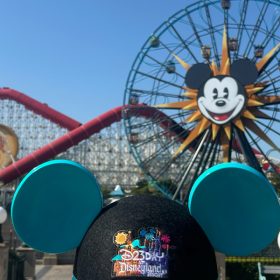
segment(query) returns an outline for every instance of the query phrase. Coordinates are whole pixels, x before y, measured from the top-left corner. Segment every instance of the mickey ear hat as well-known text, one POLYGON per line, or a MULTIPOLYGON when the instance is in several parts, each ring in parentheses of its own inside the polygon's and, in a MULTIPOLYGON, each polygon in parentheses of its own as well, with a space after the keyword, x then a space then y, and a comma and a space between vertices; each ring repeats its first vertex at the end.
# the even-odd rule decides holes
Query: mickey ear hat
POLYGON ((217 271, 214 251, 202 229, 190 215, 187 209, 175 202, 164 198, 152 196, 135 196, 125 198, 106 207, 92 224, 77 250, 74 271, 73 279, 82 280, 92 279, 97 280, 103 280, 116 279, 120 280, 137 279, 168 279, 172 280, 189 279, 217 279, 217 271))
POLYGON ((98 182, 90 172, 78 163, 65 160, 54 160, 40 165, 28 173, 21 182, 14 195, 11 210, 11 215, 14 227, 19 237, 28 245, 40 251, 51 253, 62 253, 78 247, 73 279, 99 280, 116 279, 187 279, 216 279, 217 274, 214 253, 209 241, 216 250, 227 255, 245 256, 260 251, 271 243, 276 237, 280 228, 280 205, 278 197, 269 181, 261 173, 250 167, 237 163, 223 163, 210 168, 200 175, 192 187, 188 201, 188 209, 170 200, 151 196, 129 197, 102 209, 102 196, 98 182))

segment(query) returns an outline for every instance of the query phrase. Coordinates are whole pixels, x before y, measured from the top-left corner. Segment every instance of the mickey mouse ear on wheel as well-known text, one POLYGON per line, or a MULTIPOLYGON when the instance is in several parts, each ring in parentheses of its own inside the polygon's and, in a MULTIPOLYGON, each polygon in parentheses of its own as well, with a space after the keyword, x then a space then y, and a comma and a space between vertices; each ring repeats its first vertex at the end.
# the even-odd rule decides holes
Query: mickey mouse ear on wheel
POLYGON ((258 252, 270 244, 277 236, 280 226, 280 207, 278 198, 272 186, 266 178, 259 172, 248 166, 237 163, 224 163, 213 167, 204 172, 196 181, 190 193, 188 205, 191 214, 204 230, 215 250, 227 254, 225 255, 243 256, 258 252))
POLYGON ((97 181, 93 175, 85 168, 79 164, 68 160, 53 160, 40 165, 28 173, 21 182, 16 191, 13 198, 11 210, 12 221, 17 234, 28 245, 37 250, 50 253, 61 253, 73 249, 78 246, 89 226, 101 211, 103 202, 102 195, 97 181))

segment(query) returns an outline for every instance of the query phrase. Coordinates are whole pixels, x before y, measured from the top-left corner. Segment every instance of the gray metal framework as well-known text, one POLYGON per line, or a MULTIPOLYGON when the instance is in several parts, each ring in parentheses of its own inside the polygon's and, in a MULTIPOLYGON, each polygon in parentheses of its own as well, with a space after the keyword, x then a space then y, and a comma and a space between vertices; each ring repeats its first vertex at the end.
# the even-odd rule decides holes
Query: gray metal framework
MULTIPOLYGON (((60 158, 69 159, 81 163, 95 174, 102 187, 106 189, 113 189, 116 185, 120 185, 125 189, 129 189, 135 187, 138 180, 142 178, 143 174, 136 163, 130 152, 130 148, 125 135, 122 121, 118 121, 103 129, 98 133, 91 136, 77 145, 70 148, 56 157, 60 158)), ((69 132, 69 130, 47 119, 41 115, 29 110, 22 104, 14 100, 6 99, 0 101, 1 108, 0 113, 1 123, 14 131, 18 138, 19 146, 19 150, 15 161, 20 160, 58 138, 69 132)), ((3 186, 8 191, 13 191, 21 178, 19 178, 3 186)))

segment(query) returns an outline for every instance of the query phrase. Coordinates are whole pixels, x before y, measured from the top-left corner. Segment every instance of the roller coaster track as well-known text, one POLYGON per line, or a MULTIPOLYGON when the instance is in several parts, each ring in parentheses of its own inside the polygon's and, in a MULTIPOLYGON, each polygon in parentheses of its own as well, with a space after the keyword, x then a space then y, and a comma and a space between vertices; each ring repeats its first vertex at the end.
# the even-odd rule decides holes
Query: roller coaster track
MULTIPOLYGON (((7 88, 2 88, 0 91, 0 100, 8 99, 13 100, 25 106, 26 108, 68 130, 67 133, 11 164, 0 171, 0 184, 3 185, 8 183, 22 176, 38 165, 55 157, 70 148, 78 144, 82 141, 97 133, 116 122, 120 122, 124 113, 133 116, 134 112, 136 117, 152 118, 156 115, 157 120, 159 118, 163 119, 159 124, 163 129, 174 135, 182 135, 189 132, 182 133, 184 129, 163 113, 156 109, 143 104, 137 105, 129 105, 129 107, 135 107, 136 110, 127 110, 128 105, 116 107, 84 124, 82 124, 71 118, 51 108, 47 105, 37 101, 15 90, 7 88)), ((234 149, 239 150, 238 145, 234 149)), ((258 151, 254 150, 255 154, 258 154, 258 151)), ((182 141, 185 139, 178 139, 182 141)))
MULTIPOLYGON (((0 89, 0 99, 10 99, 24 105, 25 107, 49 120, 54 122, 60 126, 66 128, 69 132, 55 140, 40 148, 28 155, 11 164, 0 171, 0 181, 2 185, 6 184, 30 171, 33 168, 42 163, 55 157, 61 153, 74 146, 96 133, 98 133, 103 129, 122 119, 122 115, 126 108, 126 106, 121 106, 114 108, 84 124, 82 124, 66 116, 51 108, 47 105, 39 102, 17 91, 8 88, 0 89)), ((138 105, 137 111, 137 115, 146 118, 150 118, 156 114, 157 114, 157 118, 163 116, 161 117, 165 120, 160 123, 160 126, 174 133, 178 133, 178 129, 183 129, 165 115, 154 108, 143 105, 138 105)))

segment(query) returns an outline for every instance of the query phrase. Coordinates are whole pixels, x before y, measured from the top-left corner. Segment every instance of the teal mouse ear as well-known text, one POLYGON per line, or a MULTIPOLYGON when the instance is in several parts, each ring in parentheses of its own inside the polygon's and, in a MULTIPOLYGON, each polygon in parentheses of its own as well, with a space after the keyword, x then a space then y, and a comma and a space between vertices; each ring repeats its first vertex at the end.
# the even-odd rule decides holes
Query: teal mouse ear
POLYGON ((191 214, 204 230, 215 250, 227 254, 225 255, 243 256, 258 252, 270 244, 277 236, 280 226, 280 207, 278 198, 272 186, 263 174, 248 166, 237 163, 224 163, 213 167, 204 172, 196 181, 190 193, 188 205, 191 214))
POLYGON ((68 160, 53 160, 40 165, 27 174, 21 182, 16 191, 13 198, 11 209, 12 222, 16 232, 23 242, 37 250, 50 253, 61 253, 73 249, 78 246, 87 230, 90 225, 100 212, 102 208, 103 202, 102 195, 97 181, 93 175, 85 168, 79 164, 68 160))

